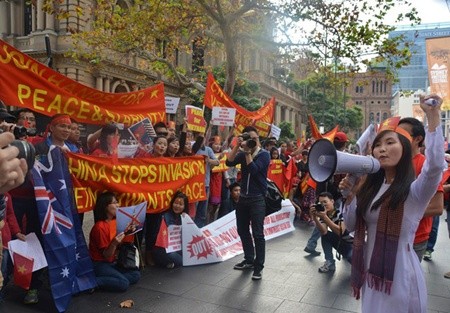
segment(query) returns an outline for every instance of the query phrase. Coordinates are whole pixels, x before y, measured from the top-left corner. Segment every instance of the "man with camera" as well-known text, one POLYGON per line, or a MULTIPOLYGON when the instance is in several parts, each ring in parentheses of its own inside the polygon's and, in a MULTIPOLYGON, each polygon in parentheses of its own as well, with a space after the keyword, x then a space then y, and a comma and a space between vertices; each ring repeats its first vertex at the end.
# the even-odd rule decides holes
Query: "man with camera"
POLYGON ((351 260, 353 238, 350 235, 345 226, 341 213, 334 206, 334 202, 333 195, 328 192, 323 192, 319 194, 317 203, 311 206, 310 212, 316 224, 316 228, 320 231, 322 248, 325 255, 325 264, 319 268, 319 272, 323 273, 335 271, 335 261, 333 255, 333 248, 337 251, 339 260, 341 255, 350 262, 351 260))
POLYGON ((238 138, 237 143, 228 155, 226 165, 230 167, 239 164, 241 165, 241 190, 238 204, 236 210, 236 220, 238 233, 241 239, 244 252, 244 260, 234 266, 234 269, 241 270, 250 269, 254 270, 252 277, 253 280, 259 280, 263 277, 261 273, 264 267, 265 255, 264 221, 265 215, 265 197, 267 190, 267 172, 270 161, 270 156, 268 152, 262 149, 257 131, 253 126, 247 126, 238 138), (252 235, 249 230, 250 223, 252 228, 252 235))

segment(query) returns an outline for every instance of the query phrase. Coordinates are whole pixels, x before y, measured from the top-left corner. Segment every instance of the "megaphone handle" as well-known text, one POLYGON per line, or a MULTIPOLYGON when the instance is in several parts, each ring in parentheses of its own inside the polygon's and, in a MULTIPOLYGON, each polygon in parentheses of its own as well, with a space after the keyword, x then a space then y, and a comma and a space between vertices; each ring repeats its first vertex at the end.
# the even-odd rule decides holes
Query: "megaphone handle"
MULTIPOLYGON (((358 176, 353 174, 348 174, 346 178, 347 178, 349 183, 353 186, 354 186, 358 178, 358 176)), ((351 189, 345 189, 347 190, 342 190, 340 191, 343 197, 343 198, 347 198, 351 191, 351 189)))

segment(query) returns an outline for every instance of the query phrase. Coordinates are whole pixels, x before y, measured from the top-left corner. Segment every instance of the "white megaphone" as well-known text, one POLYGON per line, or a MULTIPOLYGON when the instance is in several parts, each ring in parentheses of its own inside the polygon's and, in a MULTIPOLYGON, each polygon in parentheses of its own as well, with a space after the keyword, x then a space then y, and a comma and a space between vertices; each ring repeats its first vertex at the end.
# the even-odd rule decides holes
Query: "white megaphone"
POLYGON ((357 177, 363 174, 374 173, 380 169, 380 164, 378 160, 371 156, 363 156, 337 151, 334 146, 333 143, 326 139, 320 139, 314 143, 309 152, 308 157, 309 173, 313 180, 320 183, 326 181, 331 178, 334 174, 345 173, 355 174, 357 177))

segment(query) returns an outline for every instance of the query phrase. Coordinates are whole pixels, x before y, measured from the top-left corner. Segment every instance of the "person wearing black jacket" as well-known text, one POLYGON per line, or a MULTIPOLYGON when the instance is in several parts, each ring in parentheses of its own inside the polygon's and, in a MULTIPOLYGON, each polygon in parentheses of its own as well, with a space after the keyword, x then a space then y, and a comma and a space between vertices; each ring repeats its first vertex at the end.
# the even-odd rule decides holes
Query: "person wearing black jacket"
POLYGON ((248 126, 243 129, 243 134, 239 137, 236 145, 228 155, 226 165, 229 166, 241 165, 241 191, 239 201, 236 210, 236 220, 238 233, 241 239, 244 252, 244 260, 233 267, 238 270, 254 269, 252 280, 260 280, 262 277, 262 271, 264 267, 265 255, 264 221, 265 215, 265 195, 267 191, 267 172, 270 161, 270 156, 268 152, 261 147, 257 131, 253 126, 248 126), (249 232, 250 223, 252 228, 252 233, 249 232))

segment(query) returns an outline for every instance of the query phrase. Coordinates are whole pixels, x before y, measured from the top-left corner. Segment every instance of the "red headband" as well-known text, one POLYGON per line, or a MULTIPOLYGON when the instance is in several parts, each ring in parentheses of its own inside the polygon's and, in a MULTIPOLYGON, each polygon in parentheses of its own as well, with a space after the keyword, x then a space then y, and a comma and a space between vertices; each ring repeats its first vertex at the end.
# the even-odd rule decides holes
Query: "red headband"
POLYGON ((53 119, 52 118, 51 125, 54 126, 58 124, 68 124, 70 125, 72 123, 70 117, 67 115, 61 115, 57 117, 53 119))

